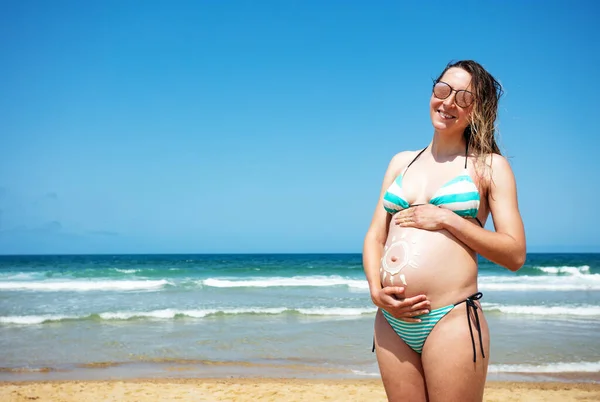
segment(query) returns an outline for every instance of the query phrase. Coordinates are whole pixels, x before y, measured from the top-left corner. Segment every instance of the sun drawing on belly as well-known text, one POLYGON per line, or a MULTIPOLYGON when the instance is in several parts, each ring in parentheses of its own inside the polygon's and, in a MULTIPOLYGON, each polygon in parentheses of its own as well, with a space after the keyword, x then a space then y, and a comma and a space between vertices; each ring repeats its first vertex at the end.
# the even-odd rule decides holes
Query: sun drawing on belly
MULTIPOLYGON (((414 250, 410 247, 416 243, 416 239, 412 238, 410 242, 405 239, 407 233, 403 233, 397 241, 396 236, 392 237, 392 243, 384 248, 384 254, 381 260, 381 265, 380 272, 383 274, 382 283, 386 278, 389 273, 390 282, 393 286, 394 277, 402 271, 402 269, 408 266, 414 268, 418 268, 418 264, 415 258, 421 254, 414 250)), ((407 285, 406 279, 404 274, 400 274, 399 277, 403 284, 407 285)))

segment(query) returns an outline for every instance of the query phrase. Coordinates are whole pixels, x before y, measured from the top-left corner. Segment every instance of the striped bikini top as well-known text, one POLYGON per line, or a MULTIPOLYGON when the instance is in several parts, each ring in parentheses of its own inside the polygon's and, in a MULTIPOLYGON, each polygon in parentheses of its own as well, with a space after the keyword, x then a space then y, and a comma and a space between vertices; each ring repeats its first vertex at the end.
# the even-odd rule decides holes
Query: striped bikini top
MULTIPOLYGON (((477 217, 480 201, 480 195, 477 187, 469 174, 467 167, 468 145, 465 155, 465 164, 463 172, 440 187, 429 201, 430 204, 449 209, 463 217, 476 219, 480 226, 483 226, 477 217)), ((404 196, 402 186, 402 179, 408 169, 419 157, 427 148, 427 146, 414 158, 388 188, 383 197, 383 205, 386 211, 393 214, 407 208, 421 204, 415 204, 411 205, 404 196)))

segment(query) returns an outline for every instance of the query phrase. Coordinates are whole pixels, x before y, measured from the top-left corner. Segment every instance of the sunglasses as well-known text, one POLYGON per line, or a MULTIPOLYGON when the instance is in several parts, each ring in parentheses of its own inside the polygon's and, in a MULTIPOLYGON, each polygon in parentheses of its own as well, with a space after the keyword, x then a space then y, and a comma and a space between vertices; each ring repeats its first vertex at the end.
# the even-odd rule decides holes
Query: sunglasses
POLYGON ((471 92, 466 90, 454 90, 449 84, 439 81, 434 84, 433 89, 433 95, 437 98, 442 100, 448 98, 455 91, 455 102, 459 107, 464 108, 469 107, 473 103, 475 99, 475 95, 471 92))

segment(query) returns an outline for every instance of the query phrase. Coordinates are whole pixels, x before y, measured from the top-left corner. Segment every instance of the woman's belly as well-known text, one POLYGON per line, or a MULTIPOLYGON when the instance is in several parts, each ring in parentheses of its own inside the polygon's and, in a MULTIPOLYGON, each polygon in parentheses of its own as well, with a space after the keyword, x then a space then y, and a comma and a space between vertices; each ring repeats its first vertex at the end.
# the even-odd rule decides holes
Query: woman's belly
POLYGON ((381 262, 380 274, 382 286, 401 286, 405 288, 405 297, 411 297, 425 293, 432 304, 432 309, 457 302, 461 299, 477 291, 477 265, 475 253, 446 230, 430 231, 420 229, 400 227, 391 223, 381 262))

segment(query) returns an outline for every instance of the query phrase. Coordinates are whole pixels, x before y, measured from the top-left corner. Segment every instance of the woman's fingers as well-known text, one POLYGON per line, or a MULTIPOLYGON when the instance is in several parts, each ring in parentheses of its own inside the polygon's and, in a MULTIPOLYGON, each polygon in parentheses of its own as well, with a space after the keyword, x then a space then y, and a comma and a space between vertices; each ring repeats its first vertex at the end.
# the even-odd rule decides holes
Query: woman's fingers
POLYGON ((423 307, 428 308, 430 304, 425 295, 420 295, 404 299, 399 307, 401 307, 409 309, 422 309, 423 307), (416 306, 421 306, 419 307, 414 307, 416 306))
POLYGON ((420 322, 421 320, 415 317, 428 313, 430 308, 430 302, 425 295, 419 295, 408 298, 403 298, 405 290, 403 287, 386 287, 382 289, 384 294, 391 297, 385 302, 389 303, 389 308, 386 308, 395 318, 403 320, 407 322, 420 322))
POLYGON ((421 321, 420 319, 400 317, 399 318, 397 317, 399 319, 405 322, 416 323, 422 322, 421 321))
POLYGON ((410 318, 416 317, 421 315, 426 314, 430 311, 426 309, 424 310, 408 311, 404 310, 400 311, 396 311, 392 314, 394 317, 399 319, 410 318))
POLYGON ((384 294, 391 296, 398 300, 404 300, 404 287, 388 286, 389 287, 384 287, 382 290, 384 294))
POLYGON ((430 301, 426 299, 426 295, 419 295, 410 298, 402 299, 398 300, 397 296, 390 302, 390 306, 395 310, 405 312, 412 311, 430 309, 430 301))
POLYGON ((411 309, 414 310, 427 310, 430 308, 431 304, 429 300, 424 300, 424 301, 416 303, 417 304, 412 305, 411 309))

